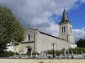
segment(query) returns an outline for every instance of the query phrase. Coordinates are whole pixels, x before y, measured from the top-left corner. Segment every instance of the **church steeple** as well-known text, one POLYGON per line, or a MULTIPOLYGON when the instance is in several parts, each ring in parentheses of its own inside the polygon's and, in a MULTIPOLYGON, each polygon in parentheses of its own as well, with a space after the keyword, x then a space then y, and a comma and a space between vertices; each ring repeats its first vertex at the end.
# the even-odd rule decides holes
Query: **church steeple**
POLYGON ((75 43, 74 40, 72 29, 72 25, 65 10, 64 8, 64 10, 61 22, 59 24, 59 37, 65 40, 70 43, 75 43))
POLYGON ((71 23, 67 14, 65 10, 66 9, 64 9, 61 22, 59 24, 67 23, 71 23))

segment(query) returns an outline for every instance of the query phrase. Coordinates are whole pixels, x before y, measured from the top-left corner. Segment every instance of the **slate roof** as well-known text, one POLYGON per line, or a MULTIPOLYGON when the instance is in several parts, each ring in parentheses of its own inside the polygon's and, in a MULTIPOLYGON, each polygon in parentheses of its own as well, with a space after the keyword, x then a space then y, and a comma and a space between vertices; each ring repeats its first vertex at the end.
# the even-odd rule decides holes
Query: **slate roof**
POLYGON ((65 8, 63 12, 62 18, 59 24, 70 23, 71 25, 71 23, 67 14, 65 10, 65 8))

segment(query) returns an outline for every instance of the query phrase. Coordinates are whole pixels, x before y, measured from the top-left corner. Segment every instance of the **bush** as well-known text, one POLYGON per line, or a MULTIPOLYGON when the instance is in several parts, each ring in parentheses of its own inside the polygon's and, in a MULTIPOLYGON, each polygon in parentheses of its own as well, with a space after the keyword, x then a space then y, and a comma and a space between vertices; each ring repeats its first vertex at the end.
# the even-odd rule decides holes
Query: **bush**
POLYGON ((20 54, 16 52, 16 53, 13 54, 18 55, 20 54))
MULTIPOLYGON (((34 51, 33 50, 32 55, 36 55, 37 53, 39 56, 39 53, 38 53, 34 51)), ((27 55, 31 55, 31 52, 27 52, 27 55)))
POLYGON ((0 57, 7 57, 15 55, 14 54, 14 53, 10 51, 8 52, 4 51, 6 52, 0 53, 0 57))
POLYGON ((33 52, 32 55, 34 55, 38 54, 39 56, 39 53, 35 52, 33 52))
MULTIPOLYGON (((59 51, 55 51, 55 54, 59 56, 61 54, 63 54, 63 50, 59 51)), ((53 50, 49 50, 45 53, 49 54, 53 54, 53 50)))
POLYGON ((58 57, 60 54, 63 54, 63 50, 59 51, 55 51, 55 52, 58 57))
MULTIPOLYGON (((72 54, 72 52, 75 54, 81 54, 82 52, 85 53, 85 48, 81 48, 77 47, 78 48, 71 48, 67 50, 66 51, 67 55, 68 53, 71 54, 72 54)), ((60 54, 64 54, 64 51, 62 50, 58 51, 57 49, 55 52, 58 57, 60 54)), ((53 54, 53 50, 49 50, 45 53, 49 54, 53 54)))
POLYGON ((45 52, 48 54, 52 54, 53 52, 53 50, 49 50, 45 52))
POLYGON ((72 50, 74 54, 81 54, 81 52, 85 53, 85 48, 81 48, 77 47, 78 48, 75 48, 71 49, 73 48, 68 49, 68 50, 71 55, 72 50))

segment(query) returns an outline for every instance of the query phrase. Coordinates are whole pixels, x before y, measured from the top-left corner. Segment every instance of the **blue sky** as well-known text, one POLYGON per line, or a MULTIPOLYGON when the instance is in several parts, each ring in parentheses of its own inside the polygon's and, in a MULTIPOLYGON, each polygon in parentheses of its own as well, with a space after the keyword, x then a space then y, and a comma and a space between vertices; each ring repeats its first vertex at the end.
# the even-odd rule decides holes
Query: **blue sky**
POLYGON ((77 9, 73 9, 68 12, 69 17, 73 25, 74 30, 75 29, 76 29, 80 28, 78 29, 85 27, 85 3, 81 4, 77 9))
POLYGON ((44 32, 55 36, 59 36, 59 26, 58 24, 61 20, 62 15, 64 8, 64 6, 66 10, 70 20, 71 21, 73 26, 73 30, 74 36, 76 40, 79 40, 80 38, 85 39, 85 0, 0 0, 0 6, 3 6, 9 8, 12 12, 18 21, 22 24, 24 28, 28 28, 29 25, 30 27, 39 29, 39 30, 44 32))
MULTIPOLYGON (((81 3, 79 7, 74 9, 74 8, 68 11, 67 10, 67 14, 73 26, 73 29, 80 29, 84 27, 85 27, 85 3, 82 3, 82 5, 81 3)), ((62 14, 59 16, 58 16, 55 14, 54 14, 50 17, 52 17, 56 24, 57 24, 61 21, 62 15, 62 14), (57 20, 56 18, 57 16, 57 20)))

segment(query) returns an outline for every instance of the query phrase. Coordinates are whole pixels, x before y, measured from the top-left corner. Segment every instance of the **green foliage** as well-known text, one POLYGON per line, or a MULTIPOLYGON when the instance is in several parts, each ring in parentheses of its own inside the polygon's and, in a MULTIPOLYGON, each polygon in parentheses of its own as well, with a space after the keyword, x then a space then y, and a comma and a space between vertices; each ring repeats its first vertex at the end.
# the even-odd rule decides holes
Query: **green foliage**
POLYGON ((16 53, 13 54, 18 55, 20 54, 16 52, 16 53))
POLYGON ((6 57, 13 56, 15 54, 12 52, 2 52, 4 53, 0 54, 0 57, 6 57))
MULTIPOLYGON (((81 54, 82 52, 85 53, 85 48, 81 48, 77 47, 78 48, 71 48, 67 50, 66 51, 67 55, 68 53, 71 54, 72 54, 72 52, 75 54, 81 54)), ((55 52, 58 57, 60 54, 64 54, 64 51, 62 50, 58 51, 57 49, 55 52)), ((48 54, 53 54, 53 51, 52 50, 48 50, 47 53, 48 54)))
POLYGON ((69 49, 68 50, 71 55, 72 51, 73 51, 74 54, 81 54, 81 52, 85 53, 85 48, 72 48, 74 49, 71 48, 69 49))
POLYGON ((31 55, 31 52, 28 52, 25 54, 30 55, 31 55))
POLYGON ((85 40, 81 39, 76 43, 78 47, 82 47, 85 48, 85 40))
MULTIPOLYGON (((35 54, 39 55, 39 53, 38 53, 34 51, 33 50, 32 55, 37 55, 35 54)), ((27 52, 27 55, 31 55, 31 52, 27 52)))
POLYGON ((37 55, 35 54, 39 55, 39 53, 33 51, 32 55, 37 55))
MULTIPOLYGON (((63 50, 59 51, 55 51, 55 54, 59 56, 61 54, 63 54, 63 50)), ((53 50, 49 50, 45 53, 49 54, 53 54, 53 50)))
POLYGON ((59 51, 55 51, 55 52, 58 57, 60 54, 63 54, 63 50, 59 51))
MULTIPOLYGON (((56 55, 60 56, 58 55, 63 54, 63 50, 59 51, 55 50, 57 51, 55 51, 56 55)), ((49 54, 53 54, 53 50, 49 50, 45 53, 49 54)))
POLYGON ((38 63, 43 63, 43 61, 42 61, 38 63))
POLYGON ((3 52, 4 49, 6 49, 7 45, 6 44, 12 41, 21 42, 24 38, 24 30, 22 26, 16 19, 12 13, 11 10, 8 9, 3 7, 0 7, 0 46, 3 46, 1 47, 0 48, 0 52, 3 52), (4 47, 5 48, 3 48, 3 47, 4 47))
POLYGON ((53 50, 49 50, 45 52, 48 54, 52 54, 53 52, 53 50))

